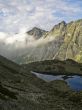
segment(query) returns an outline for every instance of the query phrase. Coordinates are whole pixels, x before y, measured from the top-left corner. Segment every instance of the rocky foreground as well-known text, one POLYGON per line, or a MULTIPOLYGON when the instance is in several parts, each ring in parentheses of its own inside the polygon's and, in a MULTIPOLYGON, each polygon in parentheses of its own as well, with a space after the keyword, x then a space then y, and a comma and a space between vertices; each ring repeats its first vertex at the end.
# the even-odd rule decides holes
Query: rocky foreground
MULTIPOLYGON (((54 81, 47 83, 42 80, 37 78, 36 76, 31 74, 30 71, 30 69, 33 69, 36 67, 36 68, 38 71, 37 66, 36 64, 34 68, 33 68, 33 64, 29 64, 28 66, 24 65, 21 65, 21 66, 14 63, 1 56, 0 57, 0 110, 78 110, 76 109, 81 110, 82 108, 82 92, 77 92, 70 90, 70 89, 67 84, 63 81, 54 81)), ((52 67, 48 66, 52 64, 48 62, 50 61, 47 61, 46 64, 44 63, 46 62, 42 63, 46 65, 51 68, 52 67)), ((39 67, 41 67, 41 71, 42 69, 42 65, 39 66, 39 64, 37 63, 39 67)), ((43 65, 43 69, 45 66, 43 65)), ((56 62, 52 63, 55 64, 56 62)), ((51 70, 49 68, 47 69, 51 70)), ((54 66, 53 69, 55 66, 54 64, 54 66)), ((80 67, 81 69, 81 64, 80 67)))

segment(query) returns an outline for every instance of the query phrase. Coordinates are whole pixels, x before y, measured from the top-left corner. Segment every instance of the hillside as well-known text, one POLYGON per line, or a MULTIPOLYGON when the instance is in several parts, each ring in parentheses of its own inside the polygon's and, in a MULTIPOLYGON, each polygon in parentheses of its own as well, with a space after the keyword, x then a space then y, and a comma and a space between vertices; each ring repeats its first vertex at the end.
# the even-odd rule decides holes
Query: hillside
MULTIPOLYGON (((55 81, 48 83, 47 83, 42 80, 38 78, 34 75, 30 73, 30 71, 26 69, 22 66, 20 66, 1 56, 0 57, 0 110, 35 110, 33 109, 42 110, 63 110, 63 107, 65 110, 69 110, 71 107, 71 110, 81 110, 82 106, 81 99, 82 101, 82 96, 80 91, 79 93, 71 91, 68 86, 64 81, 55 81), (78 106, 77 104, 78 102, 78 106)), ((32 65, 30 64, 29 63, 29 67, 33 69, 32 65)), ((48 63, 46 62, 45 62, 46 64, 48 63)))
POLYGON ((80 63, 78 63, 70 59, 68 59, 63 61, 55 60, 46 60, 44 61, 34 62, 27 64, 23 64, 22 67, 26 70, 30 72, 33 71, 40 73, 54 75, 60 74, 63 75, 61 74, 70 75, 76 75, 74 74, 78 75, 76 74, 81 75, 82 75, 82 64, 80 63))

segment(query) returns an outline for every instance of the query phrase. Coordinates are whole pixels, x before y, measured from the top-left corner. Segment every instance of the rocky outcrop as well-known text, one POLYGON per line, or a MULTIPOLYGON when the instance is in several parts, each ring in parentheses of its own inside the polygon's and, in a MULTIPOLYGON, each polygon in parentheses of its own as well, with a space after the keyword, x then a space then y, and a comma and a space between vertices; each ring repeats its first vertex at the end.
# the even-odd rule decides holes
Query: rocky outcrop
POLYGON ((77 20, 79 21, 72 22, 67 24, 66 33, 64 36, 64 43, 62 45, 54 58, 62 59, 63 60, 69 58, 75 60, 79 62, 82 62, 81 57, 82 45, 81 40, 82 42, 82 31, 81 33, 82 29, 82 20, 77 20))
POLYGON ((27 34, 34 36, 35 39, 38 39, 47 33, 47 31, 41 29, 36 27, 33 28, 33 29, 27 32, 27 34))

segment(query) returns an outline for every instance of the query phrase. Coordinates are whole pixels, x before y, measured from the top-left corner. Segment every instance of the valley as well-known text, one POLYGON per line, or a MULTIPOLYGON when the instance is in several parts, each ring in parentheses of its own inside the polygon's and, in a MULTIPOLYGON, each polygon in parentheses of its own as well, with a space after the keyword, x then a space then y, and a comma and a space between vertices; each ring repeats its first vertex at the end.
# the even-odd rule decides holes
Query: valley
MULTIPOLYGON (((59 61, 52 61, 36 62, 35 64, 33 63, 26 65, 20 65, 16 64, 13 62, 1 56, 0 57, 0 110, 10 110, 8 109, 17 110, 24 110, 28 109, 32 110, 36 109, 41 110, 46 110, 44 109, 51 110, 63 110, 63 109, 67 110, 71 109, 72 110, 81 110, 82 106, 82 93, 80 90, 79 92, 71 90, 70 88, 65 81, 59 80, 55 80, 48 82, 43 81, 45 80, 40 79, 30 72, 30 71, 34 71, 35 68, 37 72, 38 71, 42 71, 42 67, 43 69, 43 71, 47 72, 45 68, 45 66, 50 67, 50 68, 54 65, 51 64, 60 63, 59 61), (12 107, 13 105, 13 109, 12 107)), ((78 65, 80 65, 80 69, 81 67, 81 65, 80 64, 73 62, 75 63, 71 65, 77 65, 77 69, 78 67, 78 65)), ((55 70, 54 74, 57 71, 55 70)), ((70 60, 69 63, 71 64, 70 60)), ((55 69, 55 66, 53 68, 55 69)), ((62 74, 61 71, 60 73, 62 74)), ((66 74, 68 73, 63 73, 66 74)), ((50 69, 49 70, 50 73, 50 69)))

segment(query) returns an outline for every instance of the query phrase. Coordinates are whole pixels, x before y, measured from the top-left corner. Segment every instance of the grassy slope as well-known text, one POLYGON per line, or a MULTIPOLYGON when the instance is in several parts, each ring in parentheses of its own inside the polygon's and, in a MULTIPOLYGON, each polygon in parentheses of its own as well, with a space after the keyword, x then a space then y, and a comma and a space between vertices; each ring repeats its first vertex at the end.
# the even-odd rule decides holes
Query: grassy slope
POLYGON ((69 59, 65 61, 53 60, 49 60, 37 62, 29 63, 31 64, 23 65, 23 66, 26 70, 30 72, 31 71, 42 72, 43 73, 56 74, 56 73, 59 74, 71 74, 69 73, 74 74, 82 74, 82 64, 76 62, 72 60, 69 59))
MULTIPOLYGON (((30 74, 30 69, 33 68, 32 64, 31 65, 29 64, 28 72, 26 68, 22 68, 22 66, 20 66, 2 57, 3 60, 0 61, 0 110, 55 110, 70 110, 68 109, 75 110, 81 110, 82 106, 82 95, 80 91, 80 93, 72 92, 64 81, 55 81, 48 83, 45 82, 37 78, 33 75, 30 74)), ((41 65, 45 67, 44 64, 46 65, 47 62, 49 63, 48 64, 52 63, 52 61, 48 61, 44 62, 39 65, 37 62, 38 66, 41 66, 41 65)), ((33 64, 35 67, 36 65, 33 63, 33 64)), ((41 68, 42 70, 42 67, 41 68)))

